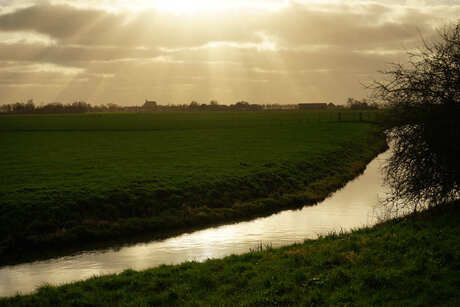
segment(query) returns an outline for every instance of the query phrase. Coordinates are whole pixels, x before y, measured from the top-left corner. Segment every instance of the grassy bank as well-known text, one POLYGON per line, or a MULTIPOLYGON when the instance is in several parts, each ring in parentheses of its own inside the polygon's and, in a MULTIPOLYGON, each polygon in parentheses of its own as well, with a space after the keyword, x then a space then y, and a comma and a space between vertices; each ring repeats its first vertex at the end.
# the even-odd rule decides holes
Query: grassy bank
POLYGON ((219 260, 209 260, 203 263, 189 263, 173 266, 164 266, 140 272, 129 270, 119 274, 95 278, 59 287, 44 286, 36 294, 0 300, 0 306, 199 306, 260 306, 275 305, 292 306, 296 305, 367 306, 392 305, 403 306, 458 306, 460 302, 460 260, 459 245, 460 226, 458 219, 460 208, 458 202, 404 218, 387 222, 374 227, 346 234, 334 235, 279 249, 267 249, 238 256, 232 256, 219 260))
POLYGON ((85 244, 126 238, 146 234, 162 235, 188 228, 248 218, 315 202, 322 199, 360 173, 368 162, 387 145, 377 125, 358 120, 358 113, 343 113, 339 122, 337 112, 320 112, 185 113, 52 115, 48 116, 6 116, 0 118, 0 173, 0 263, 11 263, 48 252, 70 247, 85 248, 85 244))

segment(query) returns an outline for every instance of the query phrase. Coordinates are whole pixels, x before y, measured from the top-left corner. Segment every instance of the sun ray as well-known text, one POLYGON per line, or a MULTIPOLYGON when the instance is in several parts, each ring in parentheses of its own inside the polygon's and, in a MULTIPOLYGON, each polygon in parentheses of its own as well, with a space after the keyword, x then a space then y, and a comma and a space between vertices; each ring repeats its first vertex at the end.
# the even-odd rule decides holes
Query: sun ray
POLYGON ((149 9, 155 9, 160 11, 164 11, 176 14, 191 13, 213 12, 231 9, 247 9, 270 10, 277 10, 290 4, 290 0, 197 0, 193 1, 187 0, 170 0, 166 1, 162 0, 119 0, 111 2, 108 9, 113 10, 122 10, 141 11, 149 9))

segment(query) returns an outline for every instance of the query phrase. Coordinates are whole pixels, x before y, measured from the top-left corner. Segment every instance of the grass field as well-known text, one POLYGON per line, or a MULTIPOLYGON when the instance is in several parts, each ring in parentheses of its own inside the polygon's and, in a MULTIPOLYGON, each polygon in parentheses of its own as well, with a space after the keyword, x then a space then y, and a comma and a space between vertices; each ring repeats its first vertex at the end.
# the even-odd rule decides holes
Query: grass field
POLYGON ((174 266, 164 266, 140 272, 129 270, 119 274, 92 278, 85 281, 59 287, 43 286, 35 295, 21 296, 0 300, 0 306, 460 306, 460 264, 459 244, 460 226, 458 222, 459 202, 401 219, 393 220, 369 229, 360 230, 349 234, 333 235, 278 249, 268 249, 201 263, 192 262, 174 266))
POLYGON ((48 249, 147 233, 160 233, 265 214, 286 208, 311 203, 323 198, 363 170, 366 163, 385 148, 385 141, 377 126, 366 120, 376 120, 378 113, 366 113, 360 122, 358 112, 342 112, 340 123, 336 111, 312 112, 277 112, 221 113, 217 112, 183 113, 50 115, 0 116, 0 243, 0 263, 18 259, 18 255, 35 250, 39 255, 48 249))

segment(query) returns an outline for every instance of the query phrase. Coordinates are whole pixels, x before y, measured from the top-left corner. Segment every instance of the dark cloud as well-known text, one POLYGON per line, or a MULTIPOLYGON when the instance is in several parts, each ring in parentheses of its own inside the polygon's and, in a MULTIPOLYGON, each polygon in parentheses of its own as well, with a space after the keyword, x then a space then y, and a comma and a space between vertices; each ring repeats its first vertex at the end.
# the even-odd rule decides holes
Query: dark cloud
POLYGON ((258 36, 251 29, 251 18, 245 18, 240 14, 236 15, 229 13, 217 16, 208 15, 198 16, 181 16, 172 14, 160 13, 154 10, 149 10, 136 14, 114 14, 101 10, 85 10, 63 5, 56 6, 50 5, 43 5, 21 9, 11 13, 0 16, 0 30, 7 31, 33 31, 47 35, 65 44, 95 45, 126 46, 196 46, 212 41, 237 41, 241 42, 259 40, 258 36))
MULTIPOLYGON (((288 46, 309 45, 314 45, 318 44, 340 46, 350 48, 392 48, 396 46, 400 48, 405 44, 419 40, 419 33, 432 33, 434 24, 442 24, 447 19, 440 14, 434 14, 418 9, 406 9, 399 11, 394 8, 382 5, 369 5, 343 5, 333 10, 321 10, 299 5, 292 6, 279 12, 264 20, 263 30, 269 35, 273 36, 288 46)), ((460 12, 460 5, 450 10, 460 12)))
POLYGON ((69 64, 74 65, 85 65, 86 62, 101 61, 112 61, 130 58, 134 59, 151 58, 161 55, 158 49, 144 49, 134 48, 112 47, 95 47, 60 45, 47 45, 19 43, 13 44, 5 44, 0 43, 0 59, 12 61, 26 61, 45 62, 63 65, 69 64))
POLYGON ((6 14, 0 16, 0 29, 7 31, 32 31, 48 35, 54 38, 65 40, 71 39, 81 34, 86 34, 90 31, 97 31, 101 35, 120 24, 120 19, 115 16, 103 11, 93 10, 77 10, 69 6, 38 5, 22 9, 6 14))
MULTIPOLYGON (((93 46, 101 45, 120 46, 177 47, 198 46, 212 41, 251 42, 258 42, 262 40, 260 33, 264 33, 268 36, 287 46, 310 44, 323 44, 355 46, 387 46, 387 44, 415 39, 418 31, 430 31, 433 23, 439 16, 413 9, 407 10, 395 21, 389 20, 395 10, 382 5, 340 6, 340 10, 336 7, 332 10, 319 10, 313 6, 304 6, 296 4, 276 12, 260 14, 248 12, 242 13, 236 10, 200 15, 178 15, 158 12, 152 9, 136 14, 113 14, 102 10, 90 9, 85 10, 63 5, 56 6, 50 5, 33 6, 0 16, 0 29, 4 31, 32 31, 47 35, 65 44, 75 44, 93 46)), ((460 13, 458 6, 456 10, 460 13)))

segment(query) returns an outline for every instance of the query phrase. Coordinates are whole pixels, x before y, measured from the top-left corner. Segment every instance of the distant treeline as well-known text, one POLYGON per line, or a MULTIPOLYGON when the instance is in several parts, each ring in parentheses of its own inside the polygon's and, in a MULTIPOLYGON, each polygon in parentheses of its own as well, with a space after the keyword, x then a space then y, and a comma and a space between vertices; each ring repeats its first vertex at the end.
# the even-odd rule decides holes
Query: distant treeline
MULTIPOLYGON (((142 106, 123 106, 112 103, 100 105, 92 105, 83 101, 78 101, 71 103, 65 104, 58 102, 50 103, 43 105, 36 105, 32 99, 25 102, 19 102, 12 104, 0 105, 0 113, 5 114, 50 114, 73 113, 104 112, 143 112, 166 111, 249 111, 272 110, 292 110, 299 109, 299 104, 290 104, 286 105, 278 104, 252 104, 245 101, 241 101, 234 104, 228 105, 219 104, 217 101, 213 100, 208 104, 203 104, 193 101, 189 104, 178 104, 160 105, 156 102, 146 100, 142 106)), ((347 108, 356 109, 376 109, 379 107, 375 104, 371 104, 364 100, 360 101, 349 97, 347 104, 347 108)), ((328 109, 342 109, 346 107, 330 103, 328 104, 322 104, 328 109)))
POLYGON ((366 99, 359 100, 352 98, 348 98, 347 101, 347 107, 351 109, 360 110, 367 110, 378 109, 381 107, 375 102, 371 102, 366 99))

